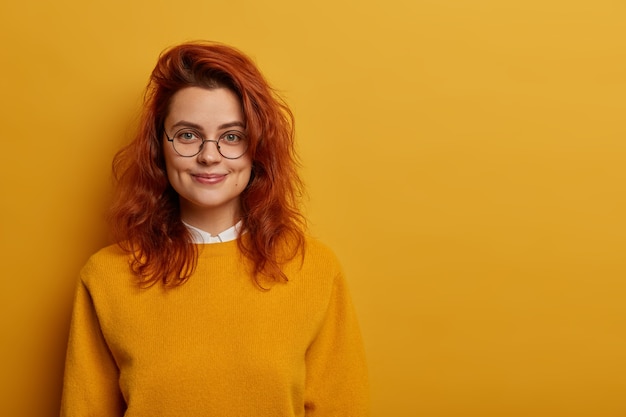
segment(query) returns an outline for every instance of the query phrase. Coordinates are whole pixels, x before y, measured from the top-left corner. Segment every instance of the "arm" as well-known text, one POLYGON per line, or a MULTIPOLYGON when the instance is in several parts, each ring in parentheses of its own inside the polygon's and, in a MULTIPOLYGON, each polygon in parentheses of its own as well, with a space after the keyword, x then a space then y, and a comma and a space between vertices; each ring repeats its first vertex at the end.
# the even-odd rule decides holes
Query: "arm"
POLYGON ((124 415, 125 404, 118 385, 119 373, 117 366, 101 331, 93 302, 85 283, 81 280, 78 285, 75 297, 66 359, 62 402, 61 409, 61 417, 115 417, 124 415))
POLYGON ((307 351, 306 362, 305 408, 307 417, 321 416, 362 417, 368 415, 369 399, 369 389, 364 349, 354 309, 343 277, 340 273, 335 279, 327 312, 319 333, 307 351))

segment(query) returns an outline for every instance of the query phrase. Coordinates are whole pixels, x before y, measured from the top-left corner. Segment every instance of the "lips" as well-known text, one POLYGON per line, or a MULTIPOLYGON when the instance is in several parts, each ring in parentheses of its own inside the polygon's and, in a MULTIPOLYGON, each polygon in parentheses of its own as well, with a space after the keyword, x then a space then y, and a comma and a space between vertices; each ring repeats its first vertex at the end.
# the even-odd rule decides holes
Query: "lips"
POLYGON ((216 184, 221 182, 226 178, 227 174, 192 174, 192 177, 198 182, 204 184, 216 184))

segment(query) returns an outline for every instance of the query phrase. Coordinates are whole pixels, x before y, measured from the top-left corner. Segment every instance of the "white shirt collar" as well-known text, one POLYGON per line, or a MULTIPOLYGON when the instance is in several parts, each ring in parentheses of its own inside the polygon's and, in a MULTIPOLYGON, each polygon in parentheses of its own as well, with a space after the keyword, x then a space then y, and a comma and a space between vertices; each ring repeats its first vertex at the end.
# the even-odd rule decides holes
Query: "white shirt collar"
POLYGON ((235 225, 224 231, 216 235, 212 235, 205 231, 195 227, 188 224, 183 221, 183 223, 188 229, 192 235, 193 243, 198 244, 204 244, 221 243, 231 241, 237 239, 242 225, 241 221, 237 222, 235 225))

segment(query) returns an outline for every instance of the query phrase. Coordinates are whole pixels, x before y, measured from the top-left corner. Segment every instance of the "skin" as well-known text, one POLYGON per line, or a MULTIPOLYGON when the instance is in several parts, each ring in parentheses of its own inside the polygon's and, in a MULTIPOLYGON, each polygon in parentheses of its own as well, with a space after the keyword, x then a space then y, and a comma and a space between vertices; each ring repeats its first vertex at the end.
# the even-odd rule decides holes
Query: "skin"
MULTIPOLYGON (((250 180, 252 161, 248 152, 238 159, 226 159, 218 151, 215 143, 206 142, 198 155, 191 157, 184 157, 177 154, 164 134, 163 144, 167 175, 171 185, 180 197, 181 217, 186 223, 215 235, 227 229, 237 223, 241 216, 241 195, 250 180)), ((189 87, 180 90, 173 95, 165 122, 166 133, 171 137, 182 128, 193 125, 204 139, 216 141, 227 132, 244 134, 245 130, 245 121, 240 100, 233 92, 225 88, 208 89, 197 87, 189 87)))

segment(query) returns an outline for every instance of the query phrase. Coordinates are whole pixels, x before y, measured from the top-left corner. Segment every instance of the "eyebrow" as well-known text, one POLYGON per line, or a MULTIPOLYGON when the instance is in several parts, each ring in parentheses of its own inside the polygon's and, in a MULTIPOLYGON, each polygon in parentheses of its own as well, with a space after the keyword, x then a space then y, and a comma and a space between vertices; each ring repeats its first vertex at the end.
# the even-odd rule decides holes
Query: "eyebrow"
MULTIPOLYGON (((183 127, 188 127, 193 128, 199 131, 204 132, 204 130, 201 125, 183 120, 181 120, 172 125, 172 128, 183 127)), ((245 124, 240 121, 232 121, 234 122, 225 123, 218 126, 218 130, 221 130, 233 127, 240 127, 245 129, 245 124)))

